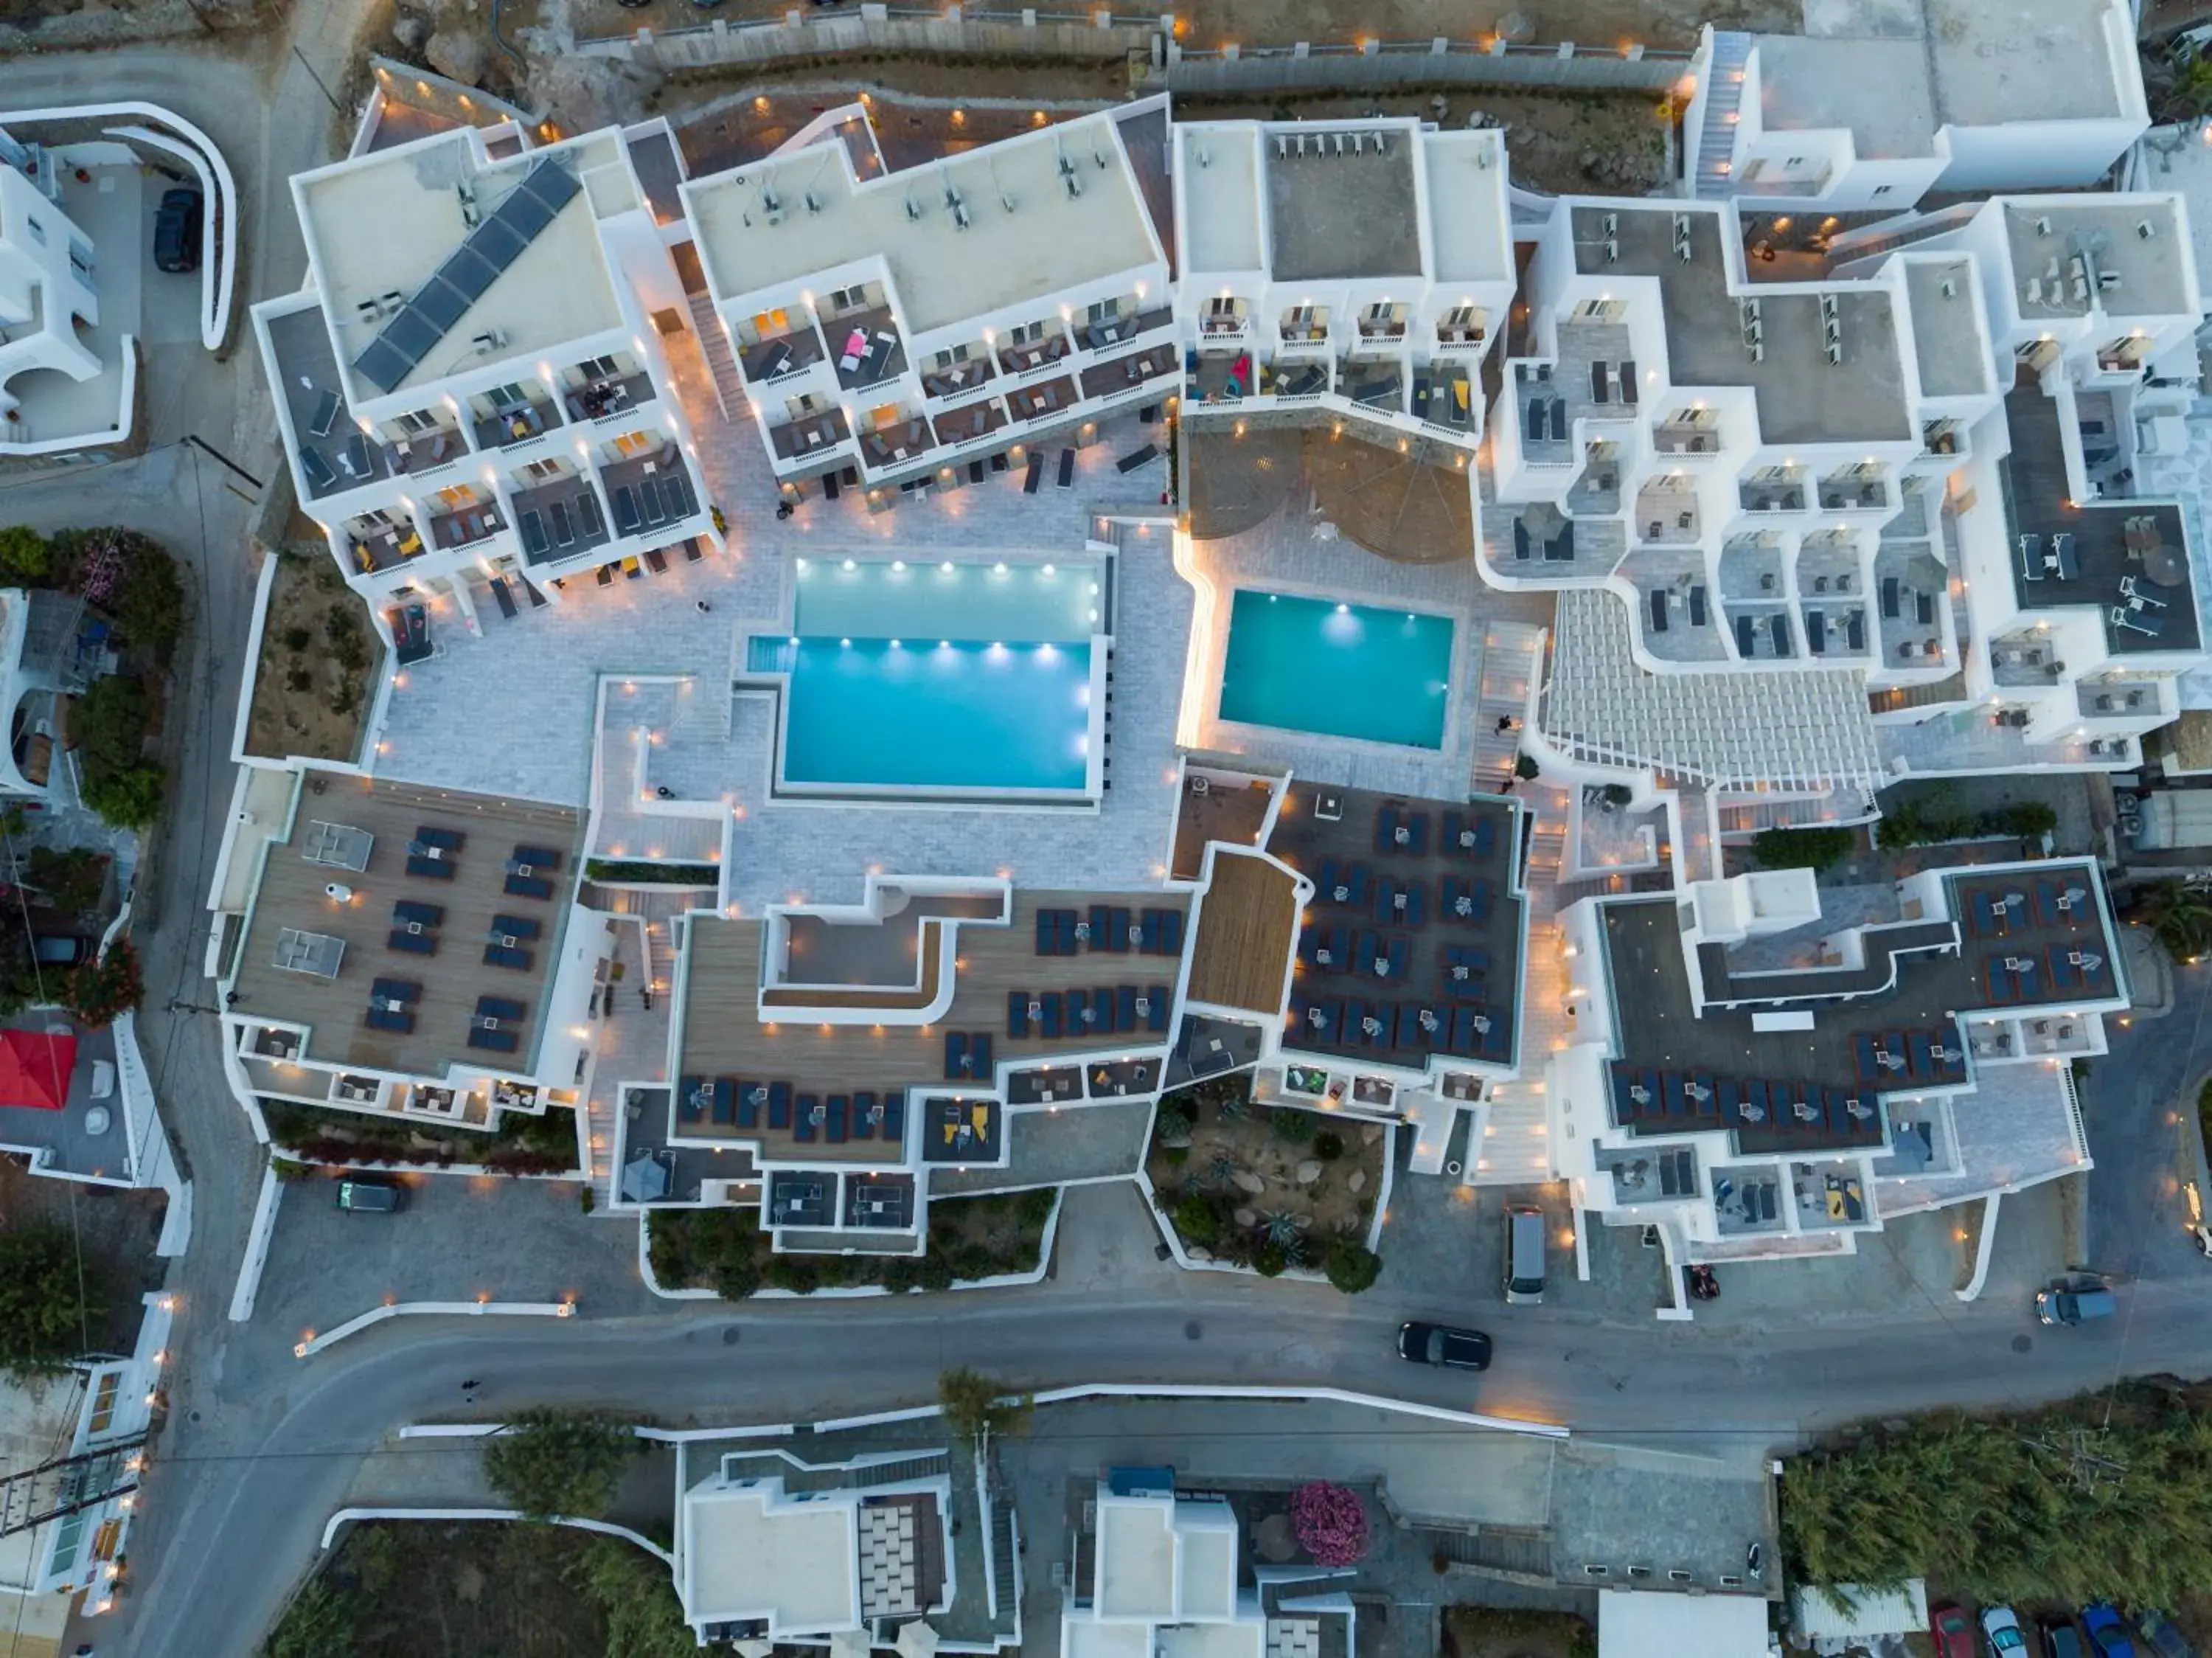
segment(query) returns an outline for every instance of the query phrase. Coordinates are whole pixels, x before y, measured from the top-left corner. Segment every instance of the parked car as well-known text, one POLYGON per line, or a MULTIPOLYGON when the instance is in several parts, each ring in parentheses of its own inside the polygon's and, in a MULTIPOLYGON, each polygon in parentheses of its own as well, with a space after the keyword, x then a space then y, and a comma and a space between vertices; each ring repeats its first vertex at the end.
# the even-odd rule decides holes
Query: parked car
POLYGON ((2062 1614, 2045 1614, 2035 1618, 2036 1627, 2044 1644, 2045 1658, 2087 1658, 2087 1651, 2073 1619, 2062 1614))
POLYGON ((2159 1612, 2152 1612, 2139 1614, 2135 1621, 2140 1635, 2159 1658, 2196 1658, 2195 1649, 2170 1618, 2159 1612))
POLYGON ((1407 1361, 1440 1367, 1479 1371, 1488 1368, 1492 1355, 1492 1341, 1484 1332, 1419 1321, 1408 1321, 1401 1326, 1397 1344, 1400 1356, 1407 1361))
POLYGON ((396 1213, 405 1205, 405 1187, 395 1182, 356 1176, 339 1182, 337 1196, 337 1207, 347 1212, 396 1213))
POLYGON ((1930 1632, 1937 1658, 1975 1658, 1973 1624, 1965 1609, 1955 1602, 1946 1602, 1934 1608, 1930 1614, 1930 1632))
POLYGON ((2058 1279, 2036 1296, 2035 1308, 2039 1320, 2047 1326, 2077 1326, 2087 1321, 2113 1316, 2117 1308, 2112 1293, 2102 1279, 2083 1274, 2058 1279))
POLYGON ((63 935, 41 935, 34 936, 34 959, 40 966, 70 966, 79 964, 89 955, 92 948, 90 941, 76 936, 63 935))
POLYGON ((197 188, 176 187, 164 192, 155 215, 154 258, 157 268, 164 272, 187 273, 197 271, 200 265, 203 229, 204 198, 197 188))
POLYGON ((2136 1658, 2136 1649, 2128 1635, 2126 1625, 2112 1605, 2098 1602, 2082 1609, 2079 1619, 2097 1658, 2136 1658))
POLYGON ((1981 1631, 1991 1658, 2006 1658, 2006 1655, 2026 1654, 2027 1648, 2027 1636, 2016 1615, 2009 1606, 1997 1606, 1983 1608, 1979 1615, 1981 1631))

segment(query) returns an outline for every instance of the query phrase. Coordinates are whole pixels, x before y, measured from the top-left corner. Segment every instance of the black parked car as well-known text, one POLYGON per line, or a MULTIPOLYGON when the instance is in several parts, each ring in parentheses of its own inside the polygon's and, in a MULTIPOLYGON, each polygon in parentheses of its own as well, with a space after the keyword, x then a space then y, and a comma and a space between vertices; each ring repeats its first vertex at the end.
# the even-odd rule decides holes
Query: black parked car
POLYGON ((165 272, 189 273, 200 268, 203 231, 204 198, 198 189, 178 186, 164 192, 155 215, 154 258, 157 268, 165 272))
POLYGON ((1401 1358, 1433 1366, 1480 1371, 1488 1368, 1492 1355, 1492 1339, 1484 1332, 1411 1320, 1400 1326, 1397 1347, 1401 1358))

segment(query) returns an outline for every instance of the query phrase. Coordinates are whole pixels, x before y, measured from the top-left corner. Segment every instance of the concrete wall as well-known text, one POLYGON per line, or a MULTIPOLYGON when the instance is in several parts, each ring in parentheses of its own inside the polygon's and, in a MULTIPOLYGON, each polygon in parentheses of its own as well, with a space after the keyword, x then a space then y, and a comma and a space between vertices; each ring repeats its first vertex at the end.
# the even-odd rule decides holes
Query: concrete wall
POLYGON ((1689 52, 1644 52, 1631 57, 1608 48, 1578 48, 1571 43, 1540 46, 1492 46, 1438 37, 1427 42, 1370 42, 1362 46, 1296 45, 1261 49, 1189 52, 1169 44, 1164 66, 1154 70, 1147 87, 1186 94, 1374 88, 1402 91, 1409 85, 1436 84, 1656 93, 1669 90, 1690 70, 1689 52))
POLYGON ((666 30, 640 29, 632 35, 579 40, 576 50, 583 55, 618 58, 665 71, 711 68, 834 55, 882 52, 1075 58, 1107 62, 1125 60, 1133 51, 1152 58, 1159 31, 1157 17, 1115 16, 1110 10, 1058 12, 964 10, 957 5, 940 12, 864 3, 856 14, 792 13, 794 18, 746 24, 718 18, 706 27, 666 30))

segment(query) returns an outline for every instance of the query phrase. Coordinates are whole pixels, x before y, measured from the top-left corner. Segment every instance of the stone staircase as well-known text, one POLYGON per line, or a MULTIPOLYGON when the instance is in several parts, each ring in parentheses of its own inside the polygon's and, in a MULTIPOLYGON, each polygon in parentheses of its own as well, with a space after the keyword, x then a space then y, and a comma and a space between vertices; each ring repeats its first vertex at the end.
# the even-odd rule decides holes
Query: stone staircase
POLYGON ((1737 121, 1741 106, 1743 72, 1753 42, 1749 34, 1717 29, 1711 33, 1711 50, 1704 88, 1703 119, 1699 128, 1692 184, 1694 196, 1701 199, 1727 199, 1733 189, 1732 164, 1737 121))
POLYGON ((726 419, 744 412, 748 407, 743 381, 726 332, 710 301, 703 293, 687 294, 696 337, 708 369, 710 383, 726 419))
POLYGON ((1471 777, 1474 793, 1499 793, 1510 778, 1521 744, 1519 724, 1527 716, 1528 691, 1540 663, 1544 630, 1528 624, 1496 620, 1488 625, 1484 639, 1474 720, 1476 743, 1471 777), (1515 724, 1501 732, 1498 722, 1510 718, 1515 724))

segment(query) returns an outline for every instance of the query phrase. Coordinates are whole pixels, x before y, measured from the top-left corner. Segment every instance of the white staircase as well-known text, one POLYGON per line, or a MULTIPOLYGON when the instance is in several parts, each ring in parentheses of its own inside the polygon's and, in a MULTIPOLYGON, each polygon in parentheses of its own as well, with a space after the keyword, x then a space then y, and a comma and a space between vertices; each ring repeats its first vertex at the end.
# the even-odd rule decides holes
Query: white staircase
POLYGON ((1692 188, 1694 196, 1701 199, 1726 199, 1732 192, 1735 130, 1741 107, 1743 74, 1753 40, 1749 34, 1715 29, 1711 34, 1711 50, 1703 91, 1703 118, 1698 128, 1692 188))
POLYGON ((1545 631, 1527 624, 1498 621, 1488 625, 1484 639, 1476 709, 1476 743, 1472 771, 1472 791, 1493 794, 1504 791, 1521 748, 1521 724, 1528 713, 1528 693, 1539 666, 1545 631), (1513 722, 1506 729, 1498 728, 1501 719, 1513 722))
POLYGON ((708 369, 710 382, 726 419, 745 411, 747 405, 743 381, 725 329, 709 299, 702 293, 689 293, 687 298, 694 325, 694 331, 708 369))

